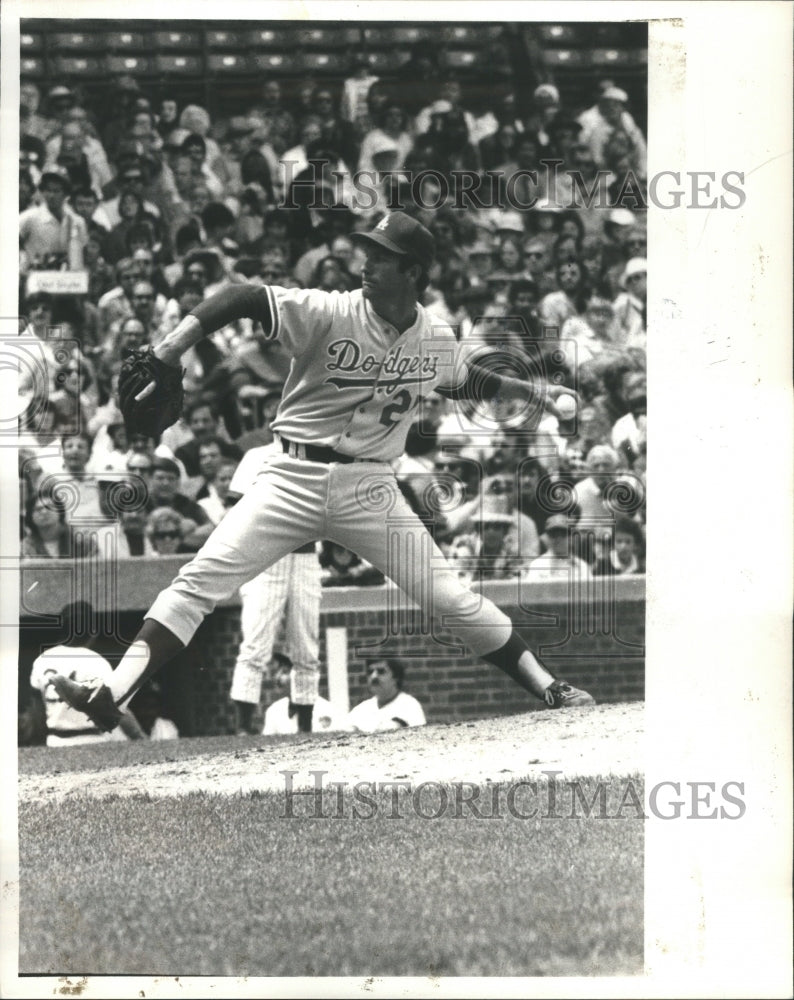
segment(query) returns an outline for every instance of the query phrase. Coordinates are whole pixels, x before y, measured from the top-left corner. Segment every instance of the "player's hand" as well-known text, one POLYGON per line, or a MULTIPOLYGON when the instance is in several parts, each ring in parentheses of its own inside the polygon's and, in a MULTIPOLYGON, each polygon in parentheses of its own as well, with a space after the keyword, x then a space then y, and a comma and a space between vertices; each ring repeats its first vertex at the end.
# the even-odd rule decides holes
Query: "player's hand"
POLYGON ((573 398, 576 404, 576 409, 573 414, 578 413, 580 402, 578 392, 563 385, 557 385, 547 384, 545 392, 545 409, 560 421, 566 422, 572 419, 572 415, 570 412, 566 413, 561 413, 556 404, 557 399, 562 396, 568 396, 573 398))
POLYGON ((82 683, 58 674, 52 678, 51 683, 61 700, 65 702, 71 707, 84 714, 101 730, 108 732, 114 729, 118 724, 122 714, 116 705, 111 691, 107 686, 97 681, 82 683))

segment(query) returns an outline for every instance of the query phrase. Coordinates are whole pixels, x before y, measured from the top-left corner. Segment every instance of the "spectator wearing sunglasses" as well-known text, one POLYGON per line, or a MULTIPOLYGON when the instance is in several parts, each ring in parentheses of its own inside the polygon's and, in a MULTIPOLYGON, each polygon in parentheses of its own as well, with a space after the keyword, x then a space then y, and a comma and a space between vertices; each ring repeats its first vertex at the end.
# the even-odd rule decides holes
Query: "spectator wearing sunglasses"
POLYGON ((347 717, 345 730, 372 733, 425 725, 426 719, 421 705, 417 699, 403 690, 405 668, 399 661, 382 659, 369 664, 366 671, 367 686, 371 696, 352 709, 347 717))
POLYGON ((182 528, 182 519, 178 513, 170 508, 163 507, 153 510, 148 518, 146 531, 153 550, 153 554, 157 556, 166 556, 191 551, 183 547, 184 534, 182 528))

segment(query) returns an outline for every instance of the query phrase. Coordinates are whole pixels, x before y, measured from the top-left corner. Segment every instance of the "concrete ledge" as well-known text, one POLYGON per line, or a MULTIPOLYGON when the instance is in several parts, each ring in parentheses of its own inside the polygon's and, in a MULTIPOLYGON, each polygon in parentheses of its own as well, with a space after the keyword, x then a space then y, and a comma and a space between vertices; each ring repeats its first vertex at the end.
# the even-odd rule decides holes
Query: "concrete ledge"
MULTIPOLYGON (((150 559, 126 558, 111 562, 59 560, 26 560, 21 562, 20 619, 31 619, 54 616, 64 605, 81 596, 92 601, 98 611, 143 612, 148 609, 159 592, 169 585, 190 555, 150 559)), ((520 593, 517 580, 486 581, 472 589, 485 595, 501 607, 521 607, 558 604, 574 597, 579 604, 611 598, 619 602, 645 600, 645 576, 624 577, 600 577, 571 589, 566 582, 545 582, 521 584, 520 593)), ((329 614, 351 611, 373 611, 410 606, 410 602, 392 583, 378 587, 332 587, 323 590, 322 613, 329 614)), ((241 602, 236 594, 219 606, 237 608, 241 602)))

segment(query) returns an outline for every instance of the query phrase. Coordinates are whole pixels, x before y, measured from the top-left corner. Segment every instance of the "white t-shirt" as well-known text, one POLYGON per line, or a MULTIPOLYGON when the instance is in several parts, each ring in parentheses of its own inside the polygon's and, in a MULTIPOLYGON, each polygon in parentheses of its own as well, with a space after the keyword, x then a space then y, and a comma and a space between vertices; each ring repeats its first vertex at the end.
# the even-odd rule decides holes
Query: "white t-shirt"
POLYGON ((70 647, 59 645, 45 651, 36 659, 32 667, 30 683, 33 688, 41 692, 44 699, 48 732, 46 745, 55 746, 112 741, 124 741, 128 738, 118 726, 110 734, 98 730, 84 714, 74 709, 60 699, 51 683, 51 674, 56 673, 84 683, 96 679, 108 684, 113 673, 110 664, 98 653, 83 647, 70 647))
MULTIPOLYGON (((291 719, 289 715, 289 697, 283 697, 271 705, 266 711, 264 719, 263 735, 286 735, 299 733, 297 712, 291 719)), ((342 721, 337 711, 328 700, 320 697, 315 701, 312 717, 312 732, 329 731, 342 728, 342 721)))
POLYGON ((421 705, 417 699, 404 692, 399 692, 395 698, 380 707, 376 697, 368 699, 353 708, 348 715, 346 722, 346 729, 371 733, 397 729, 403 726, 421 726, 426 724, 426 719, 421 705))

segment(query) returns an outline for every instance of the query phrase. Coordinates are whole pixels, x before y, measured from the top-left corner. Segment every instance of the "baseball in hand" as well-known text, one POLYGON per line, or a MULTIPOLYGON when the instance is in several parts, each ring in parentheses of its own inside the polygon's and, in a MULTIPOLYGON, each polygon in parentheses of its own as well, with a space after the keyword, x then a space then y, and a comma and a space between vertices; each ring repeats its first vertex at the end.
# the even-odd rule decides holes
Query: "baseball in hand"
POLYGON ((566 394, 561 394, 555 401, 555 405, 560 418, 565 420, 569 420, 573 418, 577 411, 577 404, 575 399, 572 395, 566 394))

